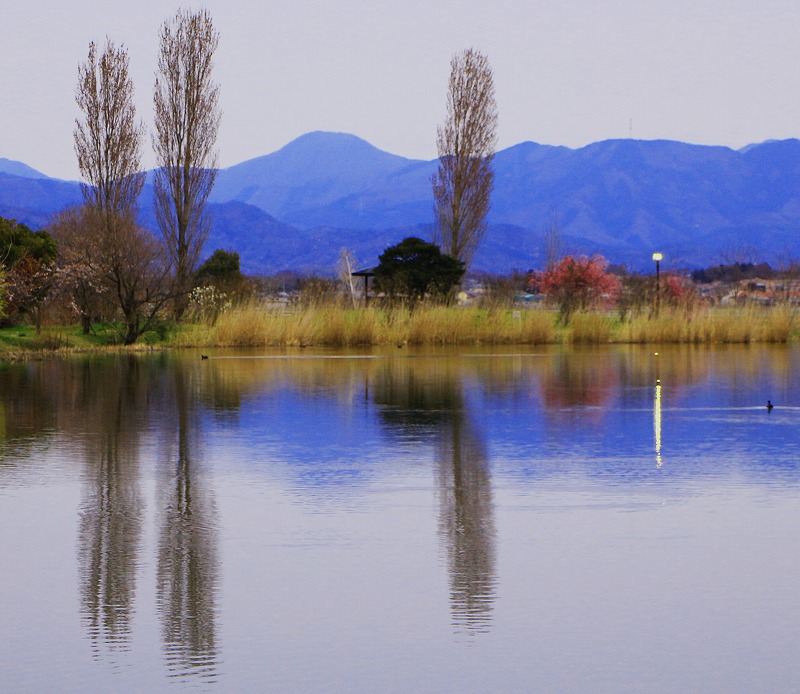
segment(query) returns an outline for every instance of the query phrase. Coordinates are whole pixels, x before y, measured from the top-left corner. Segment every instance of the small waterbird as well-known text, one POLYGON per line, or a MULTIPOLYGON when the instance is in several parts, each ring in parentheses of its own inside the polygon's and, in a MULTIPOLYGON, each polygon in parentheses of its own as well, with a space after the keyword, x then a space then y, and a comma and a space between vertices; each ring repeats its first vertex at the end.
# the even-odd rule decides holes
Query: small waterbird
POLYGON ((768 412, 771 412, 774 406, 773 405, 769 399, 766 406, 768 412))

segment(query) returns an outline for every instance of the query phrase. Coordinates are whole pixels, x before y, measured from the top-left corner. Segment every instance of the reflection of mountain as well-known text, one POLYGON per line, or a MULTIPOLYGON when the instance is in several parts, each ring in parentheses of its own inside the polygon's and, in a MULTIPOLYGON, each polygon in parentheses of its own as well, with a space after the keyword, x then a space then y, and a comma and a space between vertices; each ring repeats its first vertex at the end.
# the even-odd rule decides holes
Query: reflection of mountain
POLYGON ((85 455, 85 484, 79 528, 79 562, 81 577, 81 602, 83 618, 95 649, 99 651, 103 645, 113 650, 128 649, 134 605, 136 576, 141 540, 143 507, 138 477, 138 433, 135 429, 135 403, 142 390, 141 372, 134 357, 120 364, 119 372, 114 374, 113 364, 86 366, 82 380, 87 419, 97 423, 97 434, 86 438, 85 455))
POLYGON ((163 496, 157 572, 157 603, 161 620, 165 655, 168 667, 175 675, 197 677, 210 681, 215 678, 218 653, 216 642, 216 615, 215 606, 218 569, 216 553, 216 519, 212 494, 202 486, 203 479, 198 470, 199 458, 195 439, 198 434, 198 424, 193 419, 192 386, 185 363, 174 364, 174 393, 177 448, 174 462, 167 465, 161 485, 163 496))
POLYGON ((490 472, 486 447, 474 413, 470 413, 458 366, 429 361, 393 360, 387 362, 374 386, 374 398, 386 427, 407 442, 435 438, 440 506, 439 530, 448 561, 451 608, 454 627, 473 633, 489 629, 495 596, 496 578, 495 530, 490 472))

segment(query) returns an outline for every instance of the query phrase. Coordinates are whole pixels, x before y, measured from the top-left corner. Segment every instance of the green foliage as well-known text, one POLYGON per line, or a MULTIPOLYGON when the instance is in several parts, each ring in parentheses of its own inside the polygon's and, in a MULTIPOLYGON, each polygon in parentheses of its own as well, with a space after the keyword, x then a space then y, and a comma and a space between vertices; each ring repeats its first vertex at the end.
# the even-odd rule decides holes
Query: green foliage
POLYGON ((421 299, 427 295, 438 298, 445 298, 461 279, 465 270, 465 264, 450 256, 443 254, 436 244, 426 242, 416 237, 408 237, 398 244, 387 248, 379 258, 379 264, 375 270, 376 288, 392 297, 403 297, 409 301, 421 299))
POLYGON ((0 319, 4 325, 18 322, 24 314, 33 319, 39 329, 41 325, 41 317, 39 309, 52 288, 54 263, 56 255, 56 241, 45 231, 34 232, 24 225, 8 219, 0 218, 0 319))
POLYGON ((0 265, 7 270, 11 269, 23 258, 32 258, 43 264, 48 264, 54 261, 56 254, 56 241, 45 231, 34 232, 25 225, 0 217, 0 265))
POLYGON ((218 248, 199 268, 195 276, 195 285, 200 286, 208 280, 216 280, 239 281, 243 279, 240 269, 240 258, 237 252, 226 251, 218 248))
MULTIPOLYGON (((217 249, 200 267, 195 275, 194 280, 195 292, 199 288, 214 288, 217 293, 225 296, 225 301, 229 301, 237 304, 251 296, 254 288, 252 282, 241 273, 240 266, 240 255, 236 252, 217 249)), ((193 291, 190 297, 195 296, 193 291)))

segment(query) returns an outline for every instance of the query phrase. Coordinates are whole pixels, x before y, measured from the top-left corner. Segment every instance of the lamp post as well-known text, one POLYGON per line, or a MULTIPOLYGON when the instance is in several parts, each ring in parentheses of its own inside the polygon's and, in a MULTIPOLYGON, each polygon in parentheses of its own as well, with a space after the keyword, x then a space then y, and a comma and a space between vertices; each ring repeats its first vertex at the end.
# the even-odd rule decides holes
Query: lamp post
POLYGON ((654 252, 652 258, 656 264, 656 315, 658 315, 660 307, 660 262, 663 258, 663 254, 659 252, 654 252))

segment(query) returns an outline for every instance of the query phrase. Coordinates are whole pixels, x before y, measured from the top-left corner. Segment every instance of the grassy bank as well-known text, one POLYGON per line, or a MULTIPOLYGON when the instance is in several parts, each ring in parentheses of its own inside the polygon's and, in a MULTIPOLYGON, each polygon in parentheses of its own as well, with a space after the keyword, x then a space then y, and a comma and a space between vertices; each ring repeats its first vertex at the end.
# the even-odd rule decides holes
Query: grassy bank
MULTIPOLYGON (((539 309, 529 309, 421 306, 412 311, 406 308, 384 309, 379 308, 347 309, 335 306, 317 306, 293 310, 279 311, 254 303, 225 312, 214 325, 180 325, 164 334, 146 333, 133 350, 181 347, 273 347, 296 346, 341 347, 395 345, 555 344, 668 343, 715 344, 752 343, 787 343, 800 338, 800 323, 795 309, 787 306, 681 310, 663 309, 658 316, 641 315, 622 321, 614 314, 576 313, 568 326, 561 325, 555 312, 539 309)), ((120 349, 118 334, 109 327, 97 326, 91 335, 83 335, 79 327, 44 328, 38 335, 30 326, 0 329, 0 359, 29 358, 55 353, 120 349)))
POLYGON ((31 326, 17 326, 0 329, 0 360, 26 360, 45 357, 49 355, 76 352, 99 352, 111 350, 140 351, 168 346, 170 337, 153 332, 145 334, 140 342, 128 347, 122 347, 119 333, 110 326, 97 325, 90 334, 84 334, 80 326, 45 326, 38 332, 31 326))

